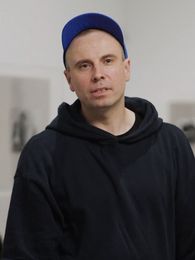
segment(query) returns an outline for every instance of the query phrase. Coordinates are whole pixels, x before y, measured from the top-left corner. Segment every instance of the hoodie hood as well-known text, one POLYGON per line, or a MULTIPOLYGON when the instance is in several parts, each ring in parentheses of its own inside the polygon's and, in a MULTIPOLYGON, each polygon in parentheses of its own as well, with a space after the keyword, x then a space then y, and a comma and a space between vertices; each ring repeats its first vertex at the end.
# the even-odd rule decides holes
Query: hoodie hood
POLYGON ((81 105, 78 99, 71 105, 64 102, 59 106, 58 110, 58 114, 56 118, 45 128, 58 132, 67 136, 71 136, 77 138, 85 139, 90 141, 106 143, 115 142, 131 143, 140 140, 149 136, 153 134, 159 130, 162 124, 162 119, 158 118, 157 112, 154 106, 149 101, 139 98, 131 98, 125 97, 125 106, 129 109, 140 115, 142 121, 138 129, 132 133, 119 136, 115 136, 103 130, 93 126, 87 122, 80 112, 81 105))

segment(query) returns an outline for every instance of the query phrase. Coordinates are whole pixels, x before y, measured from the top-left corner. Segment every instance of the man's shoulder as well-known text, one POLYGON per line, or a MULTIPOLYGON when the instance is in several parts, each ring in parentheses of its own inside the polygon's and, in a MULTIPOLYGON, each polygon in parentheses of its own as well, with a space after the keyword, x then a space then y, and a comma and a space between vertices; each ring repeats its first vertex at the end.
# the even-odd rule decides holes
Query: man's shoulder
POLYGON ((186 149, 189 150, 190 148, 190 144, 188 139, 183 130, 176 126, 176 125, 169 123, 165 123, 167 122, 163 123, 162 131, 162 135, 164 139, 164 141, 168 142, 173 146, 171 147, 176 148, 180 150, 181 150, 182 147, 183 151, 186 149))
POLYGON ((173 137, 178 138, 182 138, 186 139, 186 137, 183 131, 177 126, 171 123, 167 122, 163 122, 163 126, 162 128, 165 133, 166 134, 173 137))
POLYGON ((166 123, 164 120, 163 125, 164 130, 172 133, 176 133, 181 131, 181 129, 180 129, 175 125, 171 123, 167 122, 166 123))
POLYGON ((43 130, 43 131, 39 133, 34 135, 30 138, 25 146, 25 148, 37 148, 35 149, 47 146, 49 146, 49 144, 51 144, 54 138, 54 136, 50 133, 51 132, 47 130, 43 130))
POLYGON ((28 140, 23 149, 20 157, 23 158, 21 159, 30 157, 31 158, 37 158, 41 157, 45 154, 50 154, 52 151, 52 147, 54 146, 55 140, 55 135, 49 131, 47 130, 43 130, 43 131, 39 133, 34 135, 28 140))

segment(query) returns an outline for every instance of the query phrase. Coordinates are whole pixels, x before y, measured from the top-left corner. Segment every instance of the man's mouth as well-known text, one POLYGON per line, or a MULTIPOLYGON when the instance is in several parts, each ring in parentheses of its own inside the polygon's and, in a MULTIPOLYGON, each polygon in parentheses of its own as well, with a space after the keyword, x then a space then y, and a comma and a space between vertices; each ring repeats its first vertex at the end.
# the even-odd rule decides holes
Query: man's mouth
POLYGON ((91 91, 92 94, 97 93, 102 93, 108 90, 110 90, 110 88, 102 87, 104 88, 98 88, 94 90, 91 91))

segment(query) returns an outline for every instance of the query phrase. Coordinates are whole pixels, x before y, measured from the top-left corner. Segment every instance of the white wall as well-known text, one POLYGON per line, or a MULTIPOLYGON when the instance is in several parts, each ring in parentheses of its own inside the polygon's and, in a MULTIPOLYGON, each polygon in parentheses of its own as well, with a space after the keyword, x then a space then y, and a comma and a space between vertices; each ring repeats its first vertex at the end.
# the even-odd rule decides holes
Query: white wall
POLYGON ((157 107, 163 118, 169 120, 169 104, 173 101, 191 101, 195 102, 195 17, 195 0, 189 0, 185 1, 181 0, 146 0, 132 0, 128 2, 126 25, 128 29, 128 35, 129 53, 132 60, 132 79, 127 92, 129 95, 142 96, 152 101, 157 107))
POLYGON ((0 0, 0 27, 1 35, 0 62, 3 63, 40 66, 52 67, 61 66, 62 51, 60 39, 61 39, 61 30, 66 21, 73 16, 86 11, 101 11, 120 19, 118 21, 124 21, 124 15, 125 8, 124 6, 125 0, 122 1, 122 5, 118 0, 97 1, 85 0, 57 0, 59 1, 51 0, 19 0, 15 1, 11 0, 0 0))
MULTIPOLYGON (((189 0, 185 1, 181 0, 106 0, 102 1, 80 0, 19 0, 15 1, 11 0, 0 0, 0 33, 1 37, 0 46, 0 75, 22 76, 43 78, 47 78, 51 81, 50 98, 50 120, 55 115, 58 104, 63 100, 70 101, 74 101, 74 95, 68 91, 68 87, 64 80, 63 74, 62 51, 60 39, 62 27, 67 20, 73 16, 83 12, 92 11, 102 12, 112 16, 119 22, 124 29, 125 34, 129 51, 129 55, 132 61, 132 77, 127 88, 127 94, 131 96, 138 96, 146 98, 152 101, 157 107, 160 113, 165 119, 169 119, 169 102, 176 100, 190 100, 195 102, 195 75, 194 71, 195 65, 195 35, 194 31, 195 25, 195 0, 189 0)), ((5 222, 12 183, 11 178, 8 183, 6 182, 4 186, 0 191, 0 233, 4 233, 5 222)), ((0 180, 3 180, 2 175, 6 176, 7 172, 2 172, 0 164, 0 180)), ((3 139, 1 139, 0 147, 3 143, 3 139)), ((2 150, 0 156, 3 159, 2 150)), ((4 98, 7 94, 5 89, 4 98)))

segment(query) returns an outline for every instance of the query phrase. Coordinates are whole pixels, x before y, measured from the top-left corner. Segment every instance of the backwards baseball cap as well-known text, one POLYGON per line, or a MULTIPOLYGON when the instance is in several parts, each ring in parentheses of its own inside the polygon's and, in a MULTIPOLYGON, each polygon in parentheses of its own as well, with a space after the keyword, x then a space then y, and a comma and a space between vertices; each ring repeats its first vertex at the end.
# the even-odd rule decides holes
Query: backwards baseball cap
MULTIPOLYGON (((87 13, 79 15, 73 18, 66 24, 65 25, 62 32, 62 42, 64 53, 64 58, 65 58, 65 54, 67 50, 73 39, 77 36, 82 32, 89 29, 97 29, 102 30, 112 35, 121 45, 123 49, 125 58, 129 57, 128 56, 124 41, 124 39, 122 31, 119 25, 111 18, 105 15, 98 13, 87 13)), ((65 59, 64 61, 65 64, 65 59)))

